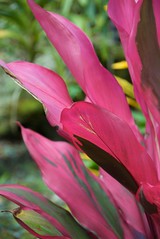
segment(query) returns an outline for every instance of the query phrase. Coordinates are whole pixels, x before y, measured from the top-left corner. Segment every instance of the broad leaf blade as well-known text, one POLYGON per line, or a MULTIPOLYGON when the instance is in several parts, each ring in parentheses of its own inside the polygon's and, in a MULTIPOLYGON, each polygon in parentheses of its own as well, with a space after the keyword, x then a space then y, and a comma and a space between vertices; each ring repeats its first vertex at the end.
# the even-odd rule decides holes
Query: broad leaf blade
POLYGON ((111 238, 123 238, 122 234, 121 222, 116 208, 114 204, 110 199, 108 195, 103 192, 103 189, 100 185, 100 179, 99 179, 88 172, 79 156, 78 152, 74 147, 69 144, 65 142, 53 142, 32 131, 28 129, 22 128, 22 132, 24 140, 32 156, 38 165, 42 173, 44 180, 49 187, 59 196, 66 202, 70 209, 72 213, 81 225, 91 232, 92 232, 99 237, 105 239, 107 234, 111 238), (99 189, 101 191, 102 201, 106 201, 108 206, 105 208, 110 208, 114 209, 109 214, 107 220, 103 213, 101 202, 97 199, 96 192, 92 189, 91 182, 92 180, 99 189))
MULTIPOLYGON (((88 141, 107 152, 127 169, 138 184, 139 184, 143 181, 147 181, 154 184, 158 181, 157 171, 154 164, 142 145, 138 141, 128 124, 120 119, 115 115, 110 112, 96 106, 90 103, 84 102, 77 102, 69 109, 64 109, 61 118, 61 122, 63 126, 63 130, 67 132, 76 144, 77 140, 75 140, 74 135, 75 135, 88 141), (150 172, 148 175, 148 171, 150 172)), ((111 158, 108 159, 111 161, 111 158)))
POLYGON ((69 69, 83 90, 90 100, 92 102, 114 113, 124 120, 128 122, 138 136, 138 131, 135 125, 123 92, 121 88, 112 74, 101 65, 96 55, 92 44, 86 35, 76 26, 68 20, 61 16, 52 12, 48 12, 43 9, 39 6, 32 0, 28 0, 28 3, 34 15, 47 35, 48 38, 59 53, 69 69), (98 91, 101 94, 97 94, 98 91))

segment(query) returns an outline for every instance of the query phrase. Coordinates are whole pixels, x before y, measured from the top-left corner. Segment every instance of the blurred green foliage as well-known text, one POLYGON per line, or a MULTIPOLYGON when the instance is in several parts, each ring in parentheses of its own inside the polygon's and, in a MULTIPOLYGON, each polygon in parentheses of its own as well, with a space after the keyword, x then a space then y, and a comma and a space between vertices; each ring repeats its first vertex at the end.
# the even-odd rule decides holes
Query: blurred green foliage
POLYGON ((145 132, 146 120, 144 116, 140 110, 132 110, 132 114, 134 118, 135 122, 140 130, 141 133, 144 134, 145 134, 145 132))

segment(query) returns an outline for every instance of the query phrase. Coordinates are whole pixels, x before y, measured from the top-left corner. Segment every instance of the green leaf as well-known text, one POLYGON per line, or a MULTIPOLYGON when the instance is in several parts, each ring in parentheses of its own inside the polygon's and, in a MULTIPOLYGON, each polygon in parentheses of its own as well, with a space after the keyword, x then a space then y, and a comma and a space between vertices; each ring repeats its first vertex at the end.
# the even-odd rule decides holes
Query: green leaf
POLYGON ((56 225, 61 225, 61 228, 65 228, 62 230, 66 230, 73 239, 89 239, 89 238, 88 234, 84 228, 82 228, 69 212, 63 208, 53 203, 38 193, 33 191, 30 189, 23 186, 15 185, 1 185, 0 188, 0 195, 1 195, 12 201, 21 207, 26 207, 38 212, 42 215, 48 220, 54 219, 54 225, 56 221, 56 225))
POLYGON ((123 230, 121 226, 118 213, 116 208, 104 191, 103 189, 97 181, 93 179, 87 171, 85 167, 83 167, 83 171, 87 181, 91 187, 93 191, 95 197, 100 206, 100 209, 102 214, 109 225, 110 225, 114 232, 118 237, 119 238, 124 238, 123 235, 123 230))
POLYGON ((57 235, 58 236, 62 235, 52 224, 39 214, 36 212, 27 208, 21 209, 22 208, 18 208, 14 210, 13 209, 13 214, 14 218, 19 220, 21 221, 34 231, 39 234, 42 235, 49 235, 53 236, 57 235))

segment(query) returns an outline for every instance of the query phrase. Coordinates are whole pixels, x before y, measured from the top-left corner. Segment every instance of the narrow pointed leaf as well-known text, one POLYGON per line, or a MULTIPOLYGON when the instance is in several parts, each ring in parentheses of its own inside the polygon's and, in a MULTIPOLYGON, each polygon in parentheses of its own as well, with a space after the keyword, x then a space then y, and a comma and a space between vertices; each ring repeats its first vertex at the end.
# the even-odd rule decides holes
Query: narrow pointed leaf
MULTIPOLYGON (((123 228, 127 227, 130 231, 133 236, 133 238, 152 238, 148 223, 147 218, 144 211, 133 194, 131 193, 125 188, 117 181, 103 170, 101 168, 100 170, 100 177, 107 189, 110 191, 111 195, 113 195, 115 203, 116 203, 116 207, 120 209, 121 213, 121 218, 124 223, 123 228)), ((131 236, 129 237, 127 238, 131 238, 131 236)))
MULTIPOLYGON (((146 124, 146 128, 147 136, 144 140, 145 140, 144 144, 147 145, 147 151, 152 158, 154 158, 154 162, 156 165, 157 171, 160 172, 159 159, 159 149, 157 143, 157 136, 159 127, 155 127, 153 120, 159 122, 159 118, 156 106, 158 106, 158 102, 156 98, 153 94, 151 87, 147 84, 142 83, 141 75, 144 59, 141 63, 142 53, 143 48, 145 45, 145 51, 146 57, 145 61, 150 61, 150 57, 149 57, 152 53, 152 48, 156 47, 152 42, 149 46, 149 42, 153 37, 155 38, 155 26, 153 23, 153 9, 154 11, 154 18, 156 23, 156 27, 159 45, 160 43, 160 16, 159 18, 160 1, 152 0, 154 1, 148 1, 147 5, 153 3, 153 8, 149 6, 143 15, 141 12, 141 8, 146 5, 146 1, 141 0, 137 1, 129 1, 121 0, 117 5, 115 0, 110 0, 108 6, 108 13, 111 19, 117 28, 121 40, 125 55, 127 61, 130 74, 134 87, 134 91, 137 102, 139 103, 144 114, 147 120, 146 124), (142 34, 140 32, 138 33, 139 37, 137 37, 137 31, 139 23, 142 28, 142 34), (140 33, 144 41, 140 43, 140 33), (146 21, 150 21, 151 20, 148 26, 146 21), (150 39, 146 39, 145 35, 150 38, 150 39), (154 35, 150 31, 154 31, 154 35), (154 25, 152 30, 152 25, 154 25), (151 33, 148 35, 149 31, 151 33), (139 45, 137 48, 137 44, 139 45), (144 26, 143 28, 142 23, 144 26)), ((151 60, 152 65, 147 66, 150 68, 146 69, 147 76, 147 80, 150 73, 156 74, 151 69, 157 68, 157 62, 151 60), (151 66, 156 63, 154 67, 151 66)), ((159 49, 156 54, 159 54, 159 49)), ((154 85, 155 88, 155 82, 154 85)))
POLYGON ((81 30, 68 20, 61 16, 60 15, 45 11, 32 0, 28 0, 28 3, 34 15, 39 22, 41 26, 46 33, 48 38, 59 53, 73 75, 85 93, 92 102, 114 113, 129 123, 131 127, 133 127, 135 134, 140 137, 136 128, 133 120, 127 103, 125 97, 121 88, 112 74, 103 67, 100 63, 96 55, 92 44, 88 38, 81 30), (97 94, 98 91, 101 94, 97 94))
MULTIPOLYGON (((150 110, 157 119, 158 120, 159 120, 160 114, 159 110, 160 108, 160 98, 159 94, 160 90, 160 50, 157 33, 155 15, 154 17, 153 1, 144 0, 141 7, 140 14, 140 20, 138 24, 138 27, 136 37, 136 42, 142 65, 141 79, 141 83, 142 87, 145 92, 147 102, 150 110)), ((160 8, 160 3, 159 6, 160 8)))
POLYGON ((110 238, 123 238, 123 234, 122 230, 119 216, 114 204, 104 192, 99 179, 93 176, 85 167, 77 151, 74 147, 69 144, 65 142, 53 142, 32 131, 28 129, 22 128, 22 134, 26 145, 32 156, 38 165, 42 173, 44 180, 49 187, 60 197, 66 202, 70 209, 73 215, 75 216, 79 223, 99 237, 105 239, 106 235, 109 235, 110 238), (93 187, 96 186, 96 189, 93 187))
POLYGON ((37 98, 41 102, 42 102, 45 107, 47 111, 47 117, 49 121, 52 125, 59 125, 60 123, 60 116, 61 112, 65 107, 69 107, 72 103, 72 101, 70 97, 65 84, 61 77, 54 72, 48 69, 33 63, 25 62, 14 62, 6 64, 5 62, 0 61, 0 65, 3 67, 7 74, 8 74, 12 77, 24 88, 37 98))
POLYGON ((139 15, 140 7, 141 9, 142 0, 137 1, 129 1, 121 0, 118 5, 117 5, 115 0, 110 0, 108 6, 108 13, 110 18, 117 28, 122 44, 125 54, 126 59, 128 63, 128 67, 130 72, 131 78, 133 82, 136 97, 141 106, 141 107, 145 112, 146 110, 146 106, 143 98, 139 96, 142 94, 143 95, 140 83, 141 79, 141 64, 138 53, 135 40, 137 28, 137 25, 139 21, 140 16, 139 15))
POLYGON ((140 8, 142 3, 142 0, 137 1, 127 1, 123 0, 119 1, 119 5, 118 3, 117 5, 115 0, 109 0, 108 7, 108 14, 112 21, 115 25, 118 31, 124 51, 126 60, 127 60, 129 72, 130 72, 131 78, 134 85, 134 91, 136 98, 137 101, 140 105, 147 118, 148 116, 148 112, 146 103, 143 97, 142 98, 143 93, 141 85, 141 64, 137 49, 136 43, 135 40, 137 28, 137 25, 139 21, 140 16, 139 15, 140 8))
POLYGON ((15 185, 1 185, 0 188, 0 195, 1 195, 12 201, 21 207, 26 207, 38 213, 47 220, 63 235, 70 238, 77 239, 85 238, 83 239, 89 239, 89 236, 88 236, 86 231, 79 225, 71 215, 69 212, 53 203, 44 197, 40 194, 29 189, 23 186, 15 185))
POLYGON ((119 216, 116 208, 115 205, 112 204, 110 199, 106 195, 103 189, 97 181, 93 179, 86 169, 83 166, 83 171, 86 179, 94 194, 96 199, 99 203, 101 212, 104 217, 108 223, 114 231, 117 234, 118 238, 123 238, 124 233, 123 232, 122 228, 119 222, 119 216))

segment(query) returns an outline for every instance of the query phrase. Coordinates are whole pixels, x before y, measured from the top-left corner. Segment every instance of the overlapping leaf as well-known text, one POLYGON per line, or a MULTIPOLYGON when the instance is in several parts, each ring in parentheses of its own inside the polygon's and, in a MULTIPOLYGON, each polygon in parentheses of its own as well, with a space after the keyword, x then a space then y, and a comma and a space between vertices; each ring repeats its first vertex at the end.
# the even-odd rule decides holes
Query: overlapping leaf
POLYGON ((61 112, 65 107, 69 107, 72 103, 72 101, 69 95, 65 84, 61 77, 54 72, 48 69, 33 63, 25 62, 14 62, 6 64, 5 62, 0 61, 0 64, 11 77, 15 78, 16 81, 24 88, 32 94, 42 102, 46 109, 47 113, 47 117, 49 121, 53 126, 56 125, 60 125, 60 118, 61 112))
MULTIPOLYGON (((51 223, 60 233, 66 237, 70 238, 70 237, 75 239, 79 238, 79 239, 83 238, 87 239, 91 238, 87 235, 87 233, 75 220, 68 211, 54 204, 39 193, 35 192, 30 189, 23 186, 15 185, 0 185, 0 195, 1 195, 12 201, 17 204, 21 207, 23 208, 25 207, 31 210, 33 210, 39 214, 51 223)), ((33 235, 34 234, 33 230, 30 229, 30 233, 31 231, 33 235)))
POLYGON ((144 212, 141 211, 133 196, 125 189, 111 178, 107 176, 103 173, 103 179, 102 181, 88 172, 88 171, 84 166, 77 151, 74 147, 64 142, 53 142, 28 129, 22 128, 22 134, 25 142, 29 150, 39 167, 42 173, 44 181, 54 191, 68 204, 73 214, 77 219, 81 225, 95 233, 99 237, 104 238, 110 234, 110 238, 136 238, 146 238, 150 238, 150 232, 147 228, 147 224, 144 212), (123 195, 125 198, 127 204, 123 205, 123 195), (113 184, 115 185, 115 189, 111 189, 113 184), (136 210, 134 214, 131 214, 132 210, 136 210), (132 225, 133 221, 135 224, 137 220, 137 225, 132 225), (121 213, 119 215, 119 209, 121 213), (116 189, 119 188, 118 192, 116 189))
POLYGON ((160 222, 160 183, 155 184, 157 185, 152 185, 147 183, 143 183, 145 184, 142 184, 137 194, 141 203, 145 209, 148 214, 150 215, 152 222, 153 226, 151 227, 154 228, 153 234, 154 238, 159 238, 160 236, 160 226, 159 228, 160 222))
POLYGON ((148 209, 148 213, 152 214, 157 213, 159 213, 160 216, 160 183, 158 183, 155 185, 154 186, 148 183, 143 183, 145 184, 142 184, 139 190, 139 194, 138 192, 141 201, 144 206, 144 208, 148 209))
POLYGON ((135 181, 133 177, 124 165, 120 163, 117 159, 107 152, 88 141, 83 138, 79 137, 76 137, 80 143, 79 142, 79 147, 94 161, 110 175, 114 178, 120 183, 133 193, 137 193, 136 192, 138 189, 138 185, 136 181, 135 181))
POLYGON ((144 148, 140 145, 135 136, 128 125, 123 121, 110 112, 103 110, 96 106, 92 104, 84 102, 78 102, 73 105, 70 109, 65 109, 62 113, 61 121, 63 126, 63 129, 69 133, 72 137, 77 136, 85 139, 91 142, 101 148, 115 158, 124 166, 125 166, 139 185, 142 182, 149 182, 153 184, 157 182, 157 172, 152 160, 146 152, 144 148))
POLYGON ((128 63, 129 70, 134 87, 136 99, 139 103, 144 114, 147 120, 146 125, 147 138, 146 136, 145 141, 147 151, 154 160, 157 170, 160 175, 159 156, 159 147, 157 143, 157 139, 160 143, 159 136, 159 127, 155 126, 159 123, 159 112, 158 99, 155 93, 159 87, 156 87, 157 82, 157 78, 159 74, 159 60, 160 26, 160 17, 159 12, 160 6, 160 2, 155 0, 151 1, 144 0, 134 1, 126 1, 122 0, 117 5, 115 0, 109 0, 108 12, 111 19, 117 28, 119 33, 125 54, 126 59, 128 63), (146 75, 144 78, 144 71, 146 75))
POLYGON ((131 115, 129 108, 122 90, 116 80, 111 73, 104 68, 100 63, 96 55, 92 45, 88 38, 81 30, 68 20, 58 14, 54 14, 46 11, 39 6, 32 0, 28 0, 28 3, 34 15, 39 22, 43 29, 46 33, 49 39, 57 50, 66 64, 77 81, 91 101, 109 110, 117 115, 121 118, 128 122, 133 129, 135 134, 140 137, 131 115))
POLYGON ((106 238, 106 234, 111 238, 123 238, 123 231, 121 227, 120 219, 117 211, 114 205, 107 195, 104 192, 100 185, 98 178, 97 179, 87 171, 81 160, 77 151, 74 147, 64 142, 52 142, 36 133, 30 130, 22 128, 22 133, 25 143, 34 159, 38 165, 42 173, 44 180, 49 187, 66 202, 71 210, 72 214, 76 217, 80 224, 101 238, 106 238))
POLYGON ((116 204, 117 208, 119 208, 121 212, 121 219, 122 217, 124 223, 128 229, 132 231, 133 235, 135 235, 135 238, 152 238, 151 232, 148 226, 148 224, 146 216, 143 210, 137 201, 136 198, 117 181, 103 170, 101 168, 100 171, 100 175, 101 179, 104 183, 104 184, 113 196, 116 204))
MULTIPOLYGON (((159 42, 158 42, 160 39, 158 39, 157 30, 160 32, 156 27, 156 20, 154 15, 154 11, 153 7, 154 1, 148 1, 144 0, 140 10, 140 22, 138 23, 136 37, 137 48, 142 65, 141 79, 141 83, 144 93, 145 99, 150 110, 157 121, 159 121, 160 113, 159 114, 160 102, 159 92, 160 88, 160 51, 159 42), (150 49, 147 52, 146 49, 150 49), (150 31, 147 30, 150 29, 150 31)), ((157 8, 160 9, 160 4, 157 3, 157 8)), ((160 19, 159 15, 157 15, 157 18, 160 19)))
POLYGON ((134 84, 134 86, 136 98, 144 111, 147 111, 146 106, 144 100, 140 95, 142 95, 140 83, 141 65, 140 61, 136 47, 135 40, 136 30, 137 24, 139 20, 139 10, 142 2, 141 0, 137 2, 135 1, 127 1, 123 0, 118 3, 117 5, 115 0, 110 0, 108 6, 108 13, 112 21, 115 25, 117 28, 122 44, 125 54, 126 59, 128 63, 128 66, 132 80, 134 84))

